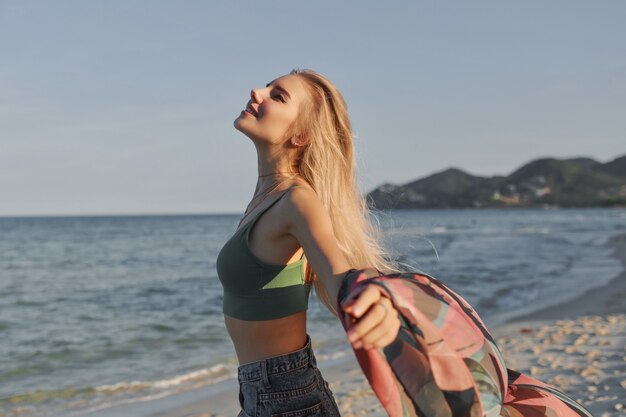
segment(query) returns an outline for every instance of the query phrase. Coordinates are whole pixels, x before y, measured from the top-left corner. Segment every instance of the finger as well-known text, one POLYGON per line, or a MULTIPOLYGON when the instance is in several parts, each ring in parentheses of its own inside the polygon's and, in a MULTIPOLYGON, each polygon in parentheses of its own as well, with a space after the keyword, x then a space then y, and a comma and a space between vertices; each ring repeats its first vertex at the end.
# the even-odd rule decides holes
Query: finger
POLYGON ((381 296, 381 291, 373 285, 368 285, 364 291, 359 294, 354 303, 346 308, 347 312, 352 314, 357 318, 361 317, 368 309, 371 305, 379 300, 381 296))
POLYGON ((370 287, 367 285, 362 285, 357 287, 357 288, 350 291, 348 293, 344 301, 353 300, 358 297, 361 293, 368 289, 370 287))
POLYGON ((362 342, 364 348, 367 349, 371 347, 375 344, 378 340, 387 335, 388 332, 392 329, 385 325, 385 321, 381 322, 361 337, 360 341, 362 342))
POLYGON ((354 291, 350 293, 348 297, 345 298, 341 304, 345 312, 352 313, 351 309, 357 299, 361 294, 367 287, 363 286, 365 287, 361 287, 354 291))
POLYGON ((361 333, 361 341, 365 344, 370 344, 379 338, 389 330, 393 330, 394 322, 394 316, 396 312, 390 300, 386 298, 382 298, 375 306, 378 310, 382 310, 382 318, 368 331, 361 333))
MULTIPOLYGON (((373 286, 362 286, 356 290, 351 293, 345 300, 342 304, 345 310, 351 314, 354 314, 354 310, 356 303, 360 300, 364 293, 371 293, 375 289, 370 288, 373 286)), ((371 297, 372 294, 368 295, 371 297)))
POLYGON ((361 337, 369 332, 381 322, 382 322, 386 314, 384 308, 380 304, 376 303, 362 316, 361 320, 354 325, 348 332, 348 339, 352 342, 358 341, 361 337))
POLYGON ((364 346, 364 349, 368 350, 373 348, 378 349, 383 349, 389 345, 396 340, 397 335, 394 335, 393 332, 388 332, 383 335, 383 336, 372 343, 364 346))
POLYGON ((385 320, 369 333, 362 338, 364 349, 375 348, 384 348, 395 340, 398 334, 401 324, 399 319, 394 315, 385 320))

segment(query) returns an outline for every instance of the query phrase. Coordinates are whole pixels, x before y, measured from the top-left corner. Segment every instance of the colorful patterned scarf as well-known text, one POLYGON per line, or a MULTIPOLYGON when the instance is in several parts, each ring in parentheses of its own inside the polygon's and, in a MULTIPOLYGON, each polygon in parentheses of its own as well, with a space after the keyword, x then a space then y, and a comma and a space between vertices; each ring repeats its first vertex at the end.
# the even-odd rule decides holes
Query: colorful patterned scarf
POLYGON ((346 332, 356 323, 355 318, 343 311, 341 304, 346 298, 353 297, 370 285, 378 285, 397 309, 402 325, 395 341, 382 349, 354 349, 355 355, 374 392, 390 417, 581 417, 593 417, 585 408, 562 392, 529 376, 507 368, 501 353, 480 317, 466 301, 436 278, 424 273, 398 273, 385 275, 374 269, 352 270, 346 274, 338 295, 336 308, 346 332))

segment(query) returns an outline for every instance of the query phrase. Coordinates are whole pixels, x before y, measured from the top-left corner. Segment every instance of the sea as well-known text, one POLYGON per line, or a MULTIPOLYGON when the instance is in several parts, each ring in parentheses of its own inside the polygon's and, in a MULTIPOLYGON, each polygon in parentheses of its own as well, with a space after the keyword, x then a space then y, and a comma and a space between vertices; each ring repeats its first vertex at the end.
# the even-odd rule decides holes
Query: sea
MULTIPOLYGON (((31 217, 0 218, 0 416, 81 416, 116 405, 149 400, 236 378, 237 360, 222 317, 222 289, 214 267, 218 251, 236 229, 240 214, 210 215, 31 217)), ((613 236, 626 233, 626 208, 589 209, 453 209, 377 212, 372 219, 380 225, 383 243, 407 271, 416 268, 441 280, 470 302, 490 327, 520 315, 573 298, 616 277, 623 269, 606 242, 613 236)), ((318 361, 352 354, 339 321, 319 302, 313 289, 309 305, 307 331, 311 336, 318 361)))

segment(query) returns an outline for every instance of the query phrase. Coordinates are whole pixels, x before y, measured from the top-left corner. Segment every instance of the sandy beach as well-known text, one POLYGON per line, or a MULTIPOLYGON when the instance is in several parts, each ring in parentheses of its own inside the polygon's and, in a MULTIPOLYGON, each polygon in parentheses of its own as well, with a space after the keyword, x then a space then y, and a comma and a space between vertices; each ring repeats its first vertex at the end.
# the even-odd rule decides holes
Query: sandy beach
MULTIPOLYGON (((577 299, 527 315, 490 329, 503 352, 509 368, 516 369, 555 386, 559 388, 585 406, 597 417, 624 416, 626 411, 626 273, 623 269, 620 275, 612 280, 608 285, 593 289, 577 299)), ((208 387, 155 401, 150 408, 153 412, 148 412, 144 403, 141 415, 149 417, 235 417, 239 411, 237 382, 231 379, 208 387)), ((362 373, 353 353, 338 359, 318 361, 318 365, 334 394, 343 416, 382 416, 386 415, 362 373)), ((615 237, 609 244, 615 250, 612 255, 626 265, 626 234, 615 237)), ((111 409, 104 413, 95 413, 93 417, 111 417, 125 415, 138 415, 127 409, 111 409)))

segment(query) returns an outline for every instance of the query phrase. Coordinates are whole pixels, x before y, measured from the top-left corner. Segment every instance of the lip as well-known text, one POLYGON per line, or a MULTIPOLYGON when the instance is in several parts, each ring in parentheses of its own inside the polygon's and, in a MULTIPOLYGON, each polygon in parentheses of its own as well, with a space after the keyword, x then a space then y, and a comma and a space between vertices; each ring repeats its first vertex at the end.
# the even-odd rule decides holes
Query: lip
POLYGON ((251 115, 254 117, 256 117, 258 113, 257 112, 251 104, 249 101, 244 109, 244 111, 246 111, 251 115))
POLYGON ((250 113, 248 109, 245 109, 241 111, 241 115, 242 114, 246 116, 255 117, 252 113, 250 113))

